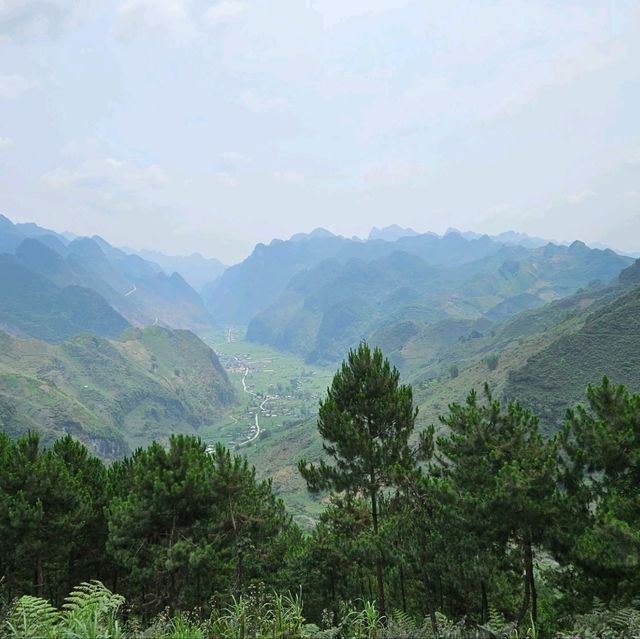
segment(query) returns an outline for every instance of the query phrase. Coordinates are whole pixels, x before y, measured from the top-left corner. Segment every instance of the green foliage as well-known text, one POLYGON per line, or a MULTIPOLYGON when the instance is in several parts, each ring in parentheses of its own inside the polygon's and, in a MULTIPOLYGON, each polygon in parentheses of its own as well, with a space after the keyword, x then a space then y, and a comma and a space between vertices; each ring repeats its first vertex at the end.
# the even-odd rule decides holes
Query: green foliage
POLYGON ((60 619, 60 612, 47 601, 41 598, 23 594, 17 601, 10 612, 5 623, 10 636, 19 639, 30 637, 42 637, 46 639, 54 639, 56 627, 60 619))
POLYGON ((568 411, 564 442, 569 462, 568 485, 585 512, 583 528, 575 536, 569 555, 586 578, 585 587, 590 581, 589 594, 607 600, 614 596, 630 601, 637 593, 640 586, 638 568, 640 561, 640 483, 640 395, 630 394, 624 386, 611 384, 606 376, 600 385, 587 387, 588 406, 579 406, 568 411))
MULTIPOLYGON (((465 404, 451 404, 448 416, 440 418, 448 433, 438 439, 438 466, 433 469, 445 478, 453 492, 455 503, 454 508, 462 509, 462 531, 473 538, 472 544, 483 551, 498 563, 506 559, 513 548, 518 548, 521 555, 523 578, 523 602, 517 618, 521 623, 530 609, 534 622, 537 621, 537 594, 534 577, 534 547, 548 542, 552 534, 549 521, 559 521, 560 501, 557 491, 558 481, 558 443, 553 440, 546 443, 540 434, 537 417, 516 403, 509 403, 505 409, 492 396, 487 384, 484 390, 485 402, 481 404, 472 390, 465 404)), ((489 580, 487 571, 479 579, 489 580)), ((485 567, 490 570, 491 564, 488 560, 485 567)))
MULTIPOLYGON (((323 448, 333 465, 321 460, 318 466, 300 460, 299 469, 311 490, 330 489, 348 496, 363 496, 370 500, 373 555, 377 555, 376 564, 377 595, 380 614, 385 615, 385 602, 383 577, 384 559, 380 546, 379 523, 379 500, 382 489, 397 484, 397 475, 414 467, 417 456, 408 442, 413 432, 417 411, 413 406, 412 389, 399 383, 399 372, 389 364, 378 347, 372 351, 364 341, 357 349, 350 351, 347 359, 336 374, 324 400, 319 404, 318 429, 323 439, 323 448)), ((421 439, 421 450, 426 449, 431 435, 429 430, 421 439)))
POLYGON ((499 360, 499 354, 493 353, 488 355, 483 359, 489 371, 493 371, 497 368, 499 360))
POLYGON ((255 472, 242 457, 232 455, 219 444, 211 455, 199 439, 183 436, 171 436, 168 450, 155 443, 145 450, 140 449, 116 471, 122 475, 121 484, 108 508, 107 519, 110 533, 107 548, 127 576, 133 599, 151 610, 159 610, 166 606, 188 608, 208 599, 217 591, 240 591, 258 574, 267 580, 270 568, 274 579, 280 551, 279 545, 289 524, 282 503, 274 497, 269 483, 256 481, 255 472), (141 590, 145 597, 139 600, 141 590))
POLYGON ((57 441, 53 449, 42 449, 37 435, 32 433, 14 443, 0 434, 0 457, 2 461, 0 476, 0 572, 4 577, 6 590, 10 597, 21 592, 31 592, 40 596, 45 592, 55 593, 56 600, 61 599, 66 584, 72 579, 96 576, 106 535, 106 527, 102 511, 105 501, 105 470, 101 462, 89 456, 85 448, 69 436, 57 441))
POLYGON ((614 608, 607 608, 604 603, 596 598, 592 610, 582 615, 576 616, 571 625, 571 629, 558 633, 558 639, 574 639, 578 637, 582 639, 634 639, 640 635, 640 615, 639 602, 635 600, 631 606, 614 608))
POLYGON ((320 406, 318 424, 328 456, 316 465, 300 464, 311 489, 332 488, 331 499, 308 536, 294 526, 268 481, 260 481, 246 459, 217 444, 212 450, 197 438, 175 434, 165 448, 157 443, 107 467, 69 434, 44 449, 35 433, 15 440, 0 433, 0 598, 11 603, 2 621, 4 634, 14 637, 38 634, 48 639, 115 638, 318 639, 435 639, 452 638, 549 639, 573 628, 578 637, 636 636, 638 623, 637 605, 640 513, 640 397, 605 379, 587 390, 588 405, 568 410, 564 432, 551 440, 543 438, 537 417, 517 402, 500 403, 485 385, 483 398, 472 391, 464 403, 451 403, 434 446, 432 428, 412 440, 415 417, 411 391, 379 351, 362 344, 341 367, 320 406), (605 602, 584 614, 593 595, 605 602), (82 583, 67 596, 70 583, 82 583))
POLYGON ((533 354, 522 367, 511 372, 505 391, 508 397, 516 398, 536 412, 547 425, 548 429, 558 430, 561 426, 566 407, 580 401, 587 385, 596 381, 605 374, 632 389, 640 389, 640 339, 636 319, 640 314, 640 288, 629 289, 617 290, 598 303, 599 308, 581 314, 578 326, 569 333, 558 338, 538 352, 533 354))
POLYGON ((376 608, 376 603, 364 600, 360 610, 353 610, 346 615, 343 623, 349 630, 349 636, 353 639, 378 639, 382 634, 385 619, 376 608))
POLYGON ((63 606, 63 613, 61 622, 64 627, 63 637, 70 639, 120 639, 123 635, 121 627, 117 619, 118 613, 125 600, 121 595, 113 594, 100 581, 94 580, 79 585, 68 595, 63 606))
POLYGON ((132 446, 167 437, 170 432, 193 433, 204 424, 216 419, 234 399, 234 393, 226 374, 213 351, 189 331, 169 330, 159 327, 126 331, 119 340, 111 341, 86 334, 54 346, 31 340, 21 340, 0 332, 0 420, 14 436, 24 435, 27 430, 37 430, 48 445, 69 431, 91 446, 104 460, 122 457, 132 446), (186 372, 177 377, 172 373, 177 366, 186 372), (155 357, 155 373, 150 372, 148 364, 155 357))
POLYGON ((81 584, 70 593, 63 606, 63 611, 59 611, 44 599, 31 596, 23 596, 17 600, 9 614, 6 624, 10 636, 19 639, 119 639, 125 636, 117 619, 118 613, 125 600, 122 596, 111 593, 101 582, 95 580, 81 584))

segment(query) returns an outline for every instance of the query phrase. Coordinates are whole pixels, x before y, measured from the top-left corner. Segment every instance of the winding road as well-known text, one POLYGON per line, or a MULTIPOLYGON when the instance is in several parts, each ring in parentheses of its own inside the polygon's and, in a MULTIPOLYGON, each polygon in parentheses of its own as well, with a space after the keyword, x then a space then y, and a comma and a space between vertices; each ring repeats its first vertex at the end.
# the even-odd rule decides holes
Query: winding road
MULTIPOLYGON (((238 447, 244 446, 250 444, 258 438, 261 432, 259 421, 259 417, 260 413, 264 412, 267 402, 275 398, 267 395, 260 404, 257 411, 255 413, 255 431, 251 437, 242 442, 238 443, 238 447)), ((244 392, 251 395, 257 399, 258 395, 247 388, 246 382, 246 378, 250 371, 248 367, 245 367, 245 371, 241 380, 244 392)))

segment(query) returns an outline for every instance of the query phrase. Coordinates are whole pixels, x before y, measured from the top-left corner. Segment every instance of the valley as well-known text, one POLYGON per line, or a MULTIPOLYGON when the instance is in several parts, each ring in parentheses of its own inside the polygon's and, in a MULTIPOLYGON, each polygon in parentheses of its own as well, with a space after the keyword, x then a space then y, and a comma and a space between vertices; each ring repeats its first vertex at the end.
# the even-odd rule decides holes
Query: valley
POLYGON ((469 391, 488 385, 500 399, 519 399, 541 417, 541 430, 548 436, 560 429, 566 408, 583 399, 585 385, 598 382, 604 374, 631 387, 640 386, 636 323, 640 267, 631 258, 576 242, 564 246, 515 234, 489 237, 451 231, 442 236, 426 233, 357 240, 336 236, 322 229, 257 246, 245 260, 223 270, 218 262, 197 256, 178 258, 145 252, 136 254, 114 247, 100 237, 70 239, 47 229, 0 220, 0 326, 0 426, 14 437, 34 429, 47 444, 69 432, 110 461, 156 440, 166 446, 171 433, 197 434, 210 449, 218 442, 247 457, 260 478, 269 479, 298 521, 308 526, 322 511, 322 499, 310 495, 297 468, 298 459, 318 460, 323 456, 316 424, 317 407, 347 351, 364 339, 379 347, 412 390, 419 409, 417 431, 438 422, 451 402, 462 402, 469 391), (183 268, 196 289, 173 267, 183 268))
POLYGON ((319 400, 324 396, 334 374, 334 369, 306 364, 302 358, 270 347, 253 343, 246 339, 246 330, 240 327, 226 327, 202 336, 204 340, 215 351, 235 391, 236 402, 214 423, 200 429, 199 434, 210 447, 217 441, 244 455, 255 465, 259 477, 272 479, 275 492, 284 499, 289 509, 299 522, 309 525, 322 509, 322 504, 309 494, 297 469, 297 460, 304 455, 316 457, 321 451, 315 420, 319 400))
POLYGON ((323 0, 280 2, 241 0, 0 0, 0 273, 0 639, 640 639, 640 117, 640 2, 420 2, 405 0, 323 0))

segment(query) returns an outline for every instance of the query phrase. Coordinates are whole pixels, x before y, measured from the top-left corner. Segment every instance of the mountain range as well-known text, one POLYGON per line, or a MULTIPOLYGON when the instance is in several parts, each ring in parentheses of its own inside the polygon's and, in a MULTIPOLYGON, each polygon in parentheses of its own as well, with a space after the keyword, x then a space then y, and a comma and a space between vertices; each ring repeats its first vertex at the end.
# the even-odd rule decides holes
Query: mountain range
MULTIPOLYGON (((607 284, 595 282, 569 295, 536 308, 522 311, 501 322, 492 322, 484 317, 478 320, 447 320, 435 322, 405 319, 385 325, 370 337, 370 343, 381 348, 384 354, 400 370, 403 382, 411 384, 419 410, 417 423, 420 430, 431 423, 440 431, 439 415, 445 415, 451 402, 464 402, 471 388, 479 392, 487 382, 495 397, 502 400, 516 399, 540 417, 542 432, 553 435, 562 425, 566 409, 584 400, 587 384, 597 384, 605 373, 615 383, 624 384, 635 393, 640 387, 640 332, 637 319, 640 315, 640 260, 636 260, 607 284)), ((302 518, 317 506, 306 497, 305 486, 297 471, 296 462, 298 458, 321 459, 322 449, 315 415, 288 425, 285 433, 259 440, 247 453, 252 463, 274 478, 274 486, 302 518)))
POLYGON ((178 272, 165 273, 159 265, 114 247, 100 237, 68 239, 64 236, 33 224, 14 224, 5 217, 0 216, 0 287, 0 326, 19 333, 53 341, 64 339, 84 331, 112 337, 128 325, 141 326, 153 324, 203 331, 212 328, 211 319, 199 295, 178 272), (45 319, 40 308, 44 305, 51 308, 45 319), (70 307, 69 318, 61 308, 66 304, 70 307))
MULTIPOLYGON (((363 337, 379 347, 412 386, 420 408, 419 425, 433 424, 451 401, 462 401, 468 391, 488 382, 498 397, 519 399, 541 416, 546 433, 558 429, 567 406, 582 399, 586 383, 597 382, 603 373, 635 389, 640 388, 640 261, 578 242, 562 246, 511 232, 491 237, 450 230, 443 236, 394 227, 372 231, 370 240, 336 236, 323 229, 256 246, 251 255, 231 268, 197 255, 183 258, 142 251, 134 253, 113 246, 101 238, 59 234, 33 224, 15 224, 0 216, 0 428, 13 435, 37 429, 47 442, 68 431, 109 460, 152 440, 165 441, 171 432, 216 434, 223 424, 235 423, 231 413, 254 420, 246 385, 235 391, 215 352, 200 339, 215 329, 231 342, 234 332, 228 328, 247 326, 244 361, 251 362, 251 349, 264 344, 331 371, 363 337)), ((264 433, 245 450, 256 467, 274 475, 277 490, 304 492, 294 468, 298 456, 321 454, 312 406, 304 417, 283 419, 274 438, 264 433)), ((238 358, 226 357, 228 369, 238 375, 238 358)))
POLYGON ((499 244, 487 236, 467 241, 455 232, 440 238, 429 235, 406 236, 392 243, 372 241, 364 245, 353 244, 335 255, 297 273, 279 295, 250 321, 247 334, 248 339, 303 355, 310 363, 333 364, 340 360, 346 350, 363 338, 368 338, 387 325, 414 320, 432 325, 443 322, 501 322, 521 311, 537 307, 570 294, 594 281, 609 282, 632 260, 608 250, 590 249, 578 241, 568 247, 550 244, 537 248, 499 244))

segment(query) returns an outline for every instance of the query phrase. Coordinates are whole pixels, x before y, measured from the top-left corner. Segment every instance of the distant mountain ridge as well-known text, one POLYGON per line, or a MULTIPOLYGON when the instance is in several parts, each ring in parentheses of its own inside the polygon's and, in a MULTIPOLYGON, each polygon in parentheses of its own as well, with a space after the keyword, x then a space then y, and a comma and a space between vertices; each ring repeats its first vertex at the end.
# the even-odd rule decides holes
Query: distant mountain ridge
POLYGON ((325 259, 334 258, 343 261, 354 258, 369 262, 389 255, 399 250, 423 257, 428 255, 430 263, 436 265, 462 264, 497 252, 503 246, 485 237, 469 241, 454 233, 442 238, 431 234, 401 237, 393 243, 378 239, 365 242, 322 233, 286 241, 274 240, 268 245, 258 244, 250 256, 240 263, 228 268, 213 286, 207 289, 205 301, 214 319, 220 323, 246 325, 259 312, 269 307, 284 290, 294 276, 316 266, 325 259))
MULTIPOLYGON (((80 333, 91 333, 105 337, 115 337, 128 327, 129 323, 107 303, 103 297, 91 289, 80 286, 71 281, 64 287, 57 286, 54 280, 26 267, 15 257, 4 253, 0 258, 0 326, 18 335, 30 336, 53 342, 64 340, 80 333)), ((41 263, 43 271, 48 266, 53 274, 59 263, 45 259, 41 263)), ((58 255, 52 251, 45 256, 58 255)), ((35 239, 30 242, 38 243, 35 239)))
MULTIPOLYGON (((94 332, 99 335, 113 336, 112 327, 102 327, 91 320, 83 321, 81 308, 77 307, 73 322, 51 324, 51 313, 40 314, 36 291, 43 291, 43 278, 71 297, 70 287, 84 290, 84 299, 94 301, 87 305, 87 313, 98 306, 111 307, 113 313, 105 310, 104 315, 113 319, 115 314, 124 318, 124 326, 131 324, 140 326, 155 324, 203 331, 212 328, 211 319, 199 295, 177 272, 167 275, 159 265, 116 248, 97 235, 92 238, 80 237, 70 240, 66 237, 33 224, 14 224, 6 217, 0 215, 0 251, 5 254, 2 265, 5 271, 11 267, 17 278, 19 272, 24 284, 23 290, 10 289, 7 284, 0 299, 0 314, 4 315, 6 328, 12 328, 36 337, 56 341, 70 338, 70 330, 94 332), (29 322, 7 321, 10 315, 15 316, 19 308, 30 308, 29 322), (32 277, 26 277, 26 269, 32 273, 32 277)), ((59 318, 65 313, 52 302, 52 313, 59 318)), ((48 299, 55 297, 53 291, 48 291, 48 299)))
POLYGON ((435 265, 447 263, 451 265, 484 257, 506 245, 534 249, 549 244, 545 240, 510 231, 492 237, 469 232, 461 232, 449 228, 443 237, 431 232, 419 234, 413 229, 392 225, 382 229, 372 228, 367 240, 341 237, 321 228, 308 233, 295 234, 288 240, 273 240, 267 245, 259 243, 245 260, 228 268, 216 281, 203 286, 203 295, 207 307, 217 322, 247 325, 255 315, 271 305, 295 275, 319 264, 322 260, 334 257, 343 260, 352 257, 370 261, 383 257, 399 249, 418 255, 435 265))
POLYGON ((441 238, 426 236, 405 237, 394 243, 381 244, 395 248, 394 252, 370 261, 359 258, 332 258, 299 273, 269 307, 255 315, 249 325, 246 338, 303 355, 310 363, 327 364, 338 362, 346 350, 363 338, 368 338, 385 325, 398 321, 417 320, 431 324, 447 320, 475 322, 483 318, 491 322, 500 322, 520 312, 566 296, 595 280, 609 282, 631 261, 608 250, 590 249, 578 241, 568 247, 549 244, 537 249, 497 244, 485 236, 476 240, 467 241, 457 234, 449 234, 441 238))
POLYGON ((228 267, 216 258, 205 258, 199 253, 194 253, 188 256, 179 256, 167 255, 158 251, 148 250, 138 250, 126 249, 126 252, 136 254, 148 261, 159 265, 166 274, 170 275, 174 272, 179 273, 197 293, 202 293, 203 286, 215 281, 228 267))
POLYGON ((368 240, 375 240, 377 239, 387 241, 395 241, 403 237, 420 235, 419 233, 410 228, 404 228, 396 224, 392 224, 392 225, 382 228, 373 227, 368 236, 368 240))

